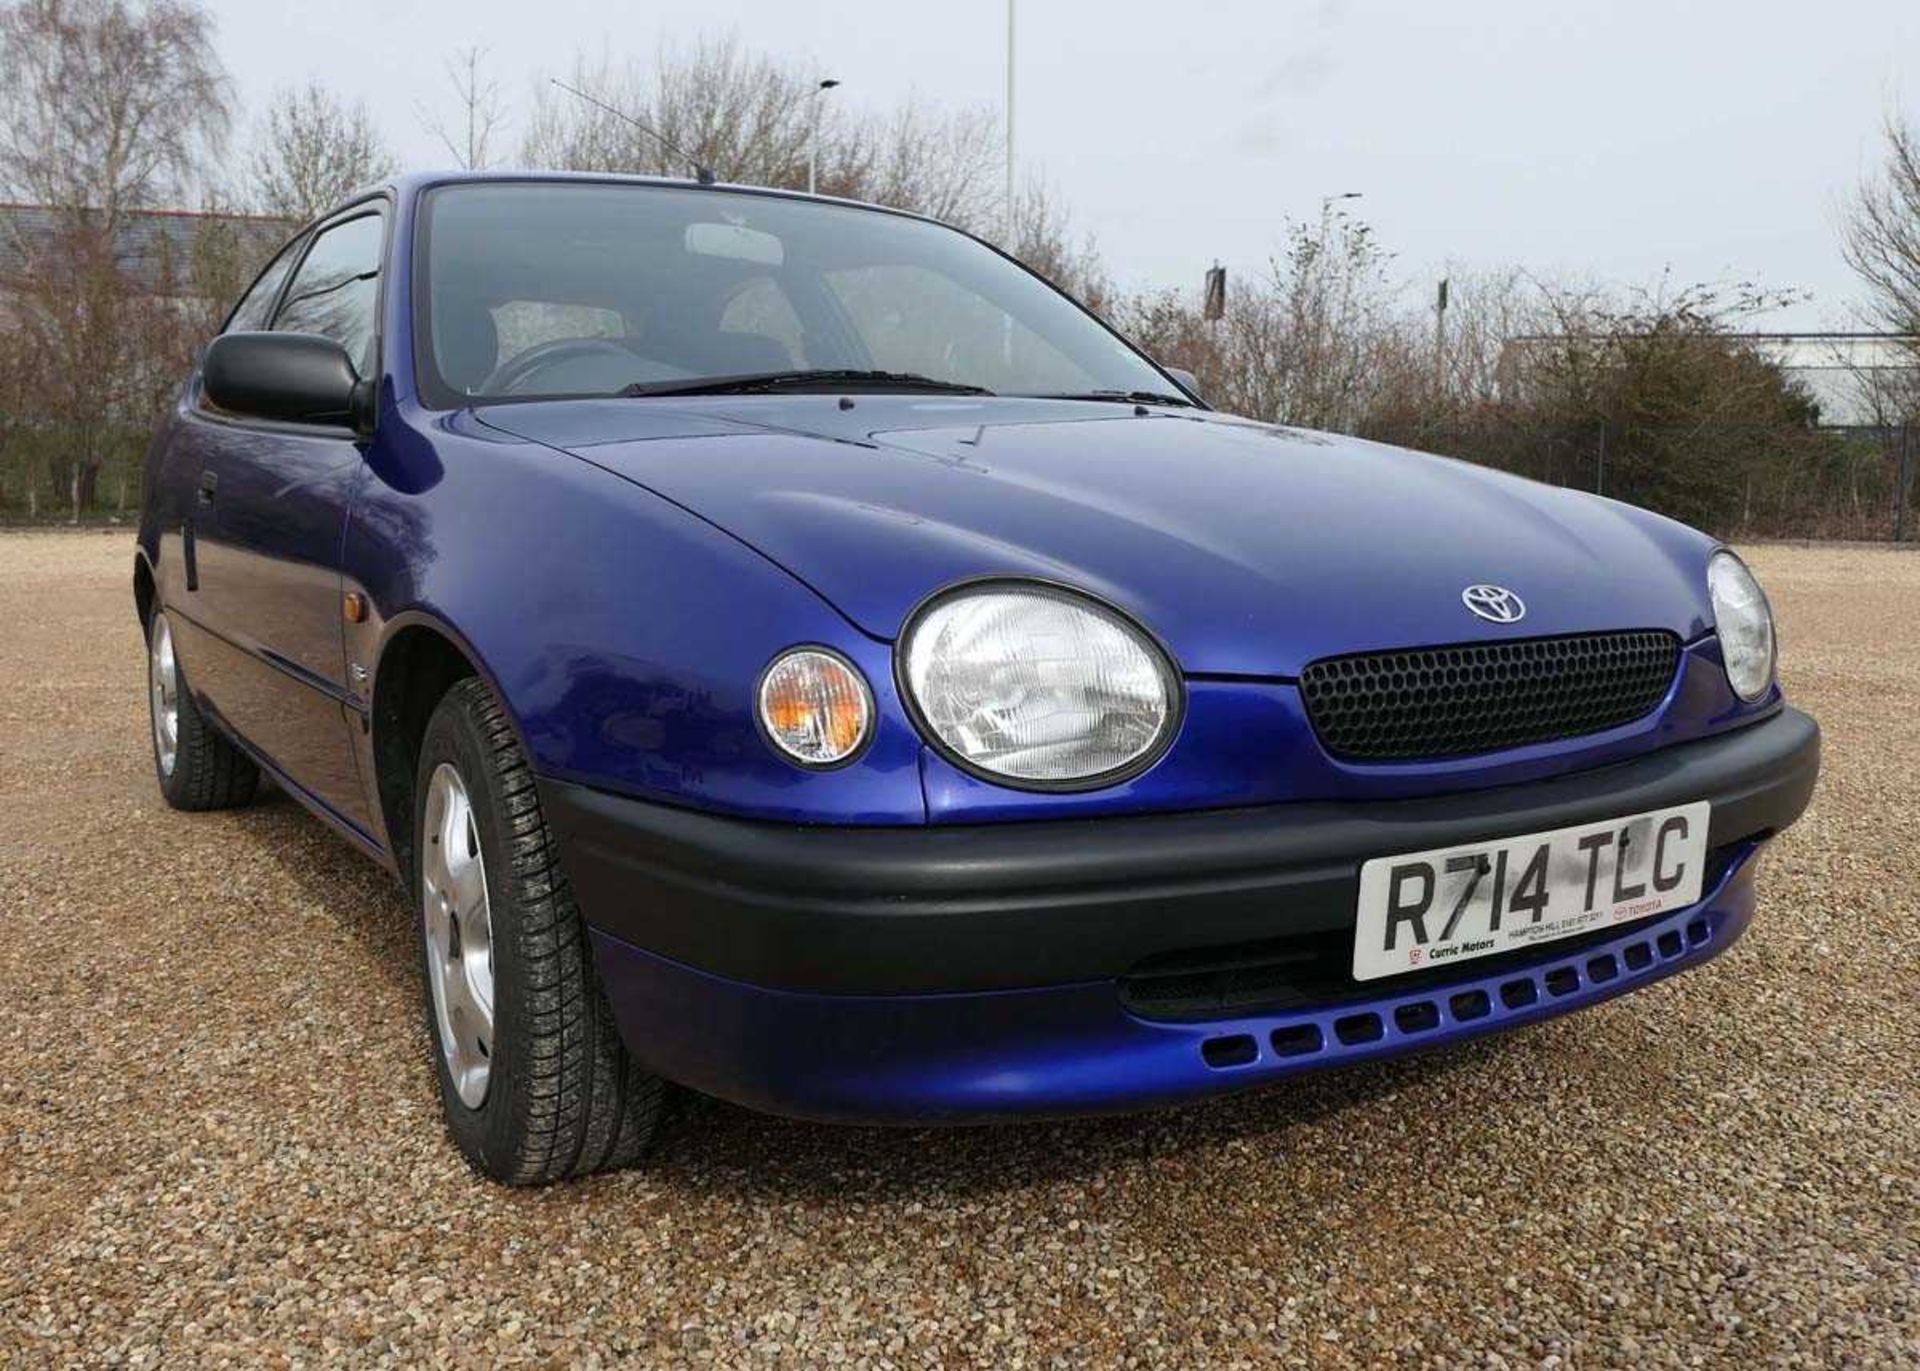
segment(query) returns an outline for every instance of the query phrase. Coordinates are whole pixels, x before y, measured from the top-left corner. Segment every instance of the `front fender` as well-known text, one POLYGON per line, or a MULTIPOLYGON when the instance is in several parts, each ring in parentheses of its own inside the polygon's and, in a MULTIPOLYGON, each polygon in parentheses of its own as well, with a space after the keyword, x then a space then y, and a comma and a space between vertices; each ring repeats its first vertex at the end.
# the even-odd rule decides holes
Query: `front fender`
POLYGON ((919 744, 894 696, 889 647, 860 633, 810 588, 747 546, 682 508, 573 456, 484 428, 464 416, 390 407, 367 459, 373 475, 354 511, 342 551, 346 584, 366 594, 370 613, 346 632, 348 659, 371 672, 385 641, 410 621, 441 625, 499 693, 539 774, 691 808, 797 822, 916 824, 926 821, 918 771, 919 744), (773 654, 804 642, 827 643, 847 655, 865 672, 879 705, 875 742, 854 765, 828 772, 804 771, 776 757, 754 726, 753 686, 773 654))

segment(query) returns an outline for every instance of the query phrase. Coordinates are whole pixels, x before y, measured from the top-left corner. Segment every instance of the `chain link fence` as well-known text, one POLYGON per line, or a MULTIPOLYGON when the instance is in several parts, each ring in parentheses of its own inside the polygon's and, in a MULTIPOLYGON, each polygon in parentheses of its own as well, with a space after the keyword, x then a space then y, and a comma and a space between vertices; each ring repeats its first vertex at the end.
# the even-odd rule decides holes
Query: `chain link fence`
POLYGON ((1365 436, 1449 455, 1558 486, 1589 491, 1652 509, 1730 538, 1794 538, 1857 541, 1920 541, 1920 425, 1821 428, 1728 424, 1643 425, 1593 424, 1547 428, 1496 422, 1418 425, 1405 432, 1368 431, 1365 436))
MULTIPOLYGON (((1559 486, 1593 492, 1657 510, 1729 538, 1791 538, 1920 543, 1920 425, 1784 429, 1746 425, 1698 425, 1641 428, 1595 425, 1549 430, 1517 425, 1423 425, 1396 432, 1368 431, 1365 436, 1472 461, 1559 486)), ((74 464, 64 455, 58 430, 23 426, 12 434, 0 470, 0 523, 72 521, 74 464)), ((101 462, 81 503, 83 521, 100 522, 137 517, 149 434, 115 427, 97 439, 101 462)))

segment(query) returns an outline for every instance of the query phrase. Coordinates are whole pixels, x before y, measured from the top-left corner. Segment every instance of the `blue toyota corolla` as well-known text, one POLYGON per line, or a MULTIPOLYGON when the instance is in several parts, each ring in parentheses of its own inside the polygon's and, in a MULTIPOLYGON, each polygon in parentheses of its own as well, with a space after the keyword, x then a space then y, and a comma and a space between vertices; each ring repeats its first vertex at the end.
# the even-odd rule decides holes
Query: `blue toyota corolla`
POLYGON ((912 215, 776 192, 621 178, 434 175, 366 194, 299 233, 250 288, 192 377, 150 457, 133 587, 148 646, 154 761, 164 797, 181 810, 245 804, 263 773, 401 878, 418 913, 426 1024, 452 1137, 486 1175, 529 1184, 631 1162, 648 1146, 667 1081, 775 1112, 822 1119, 928 1122, 1139 1109, 1522 1025, 1646 985, 1725 950, 1753 914, 1756 853, 1805 808, 1818 769, 1818 728, 1781 699, 1769 602, 1739 558, 1707 536, 1631 507, 1404 450, 1229 417, 1044 281, 972 237, 912 215))

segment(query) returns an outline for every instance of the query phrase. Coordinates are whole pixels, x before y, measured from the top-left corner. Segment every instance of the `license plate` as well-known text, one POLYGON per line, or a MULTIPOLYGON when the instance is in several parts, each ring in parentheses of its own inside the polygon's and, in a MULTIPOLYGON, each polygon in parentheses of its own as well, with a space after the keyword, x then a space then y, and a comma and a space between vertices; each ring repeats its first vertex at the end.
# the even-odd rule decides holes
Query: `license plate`
POLYGON ((1356 980, 1369 980, 1513 951, 1692 905, 1702 896, 1711 805, 1700 802, 1636 815, 1493 841, 1371 860, 1362 866, 1352 970, 1356 980))

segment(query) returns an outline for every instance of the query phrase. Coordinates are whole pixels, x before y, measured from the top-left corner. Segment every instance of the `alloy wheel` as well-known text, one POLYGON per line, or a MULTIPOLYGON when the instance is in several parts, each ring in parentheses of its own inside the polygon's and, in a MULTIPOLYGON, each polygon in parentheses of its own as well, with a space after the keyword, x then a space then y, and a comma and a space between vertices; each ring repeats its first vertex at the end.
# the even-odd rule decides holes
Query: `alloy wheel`
POLYGON ((170 627, 165 615, 156 615, 152 626, 149 661, 151 719, 157 764, 163 777, 171 777, 177 763, 179 735, 178 673, 170 627))
POLYGON ((447 1068, 461 1102, 475 1110, 486 1100, 494 1042, 494 975, 490 907, 483 856, 468 789, 452 763, 440 763, 430 778, 423 829, 422 874, 426 958, 436 1023, 447 1068))

